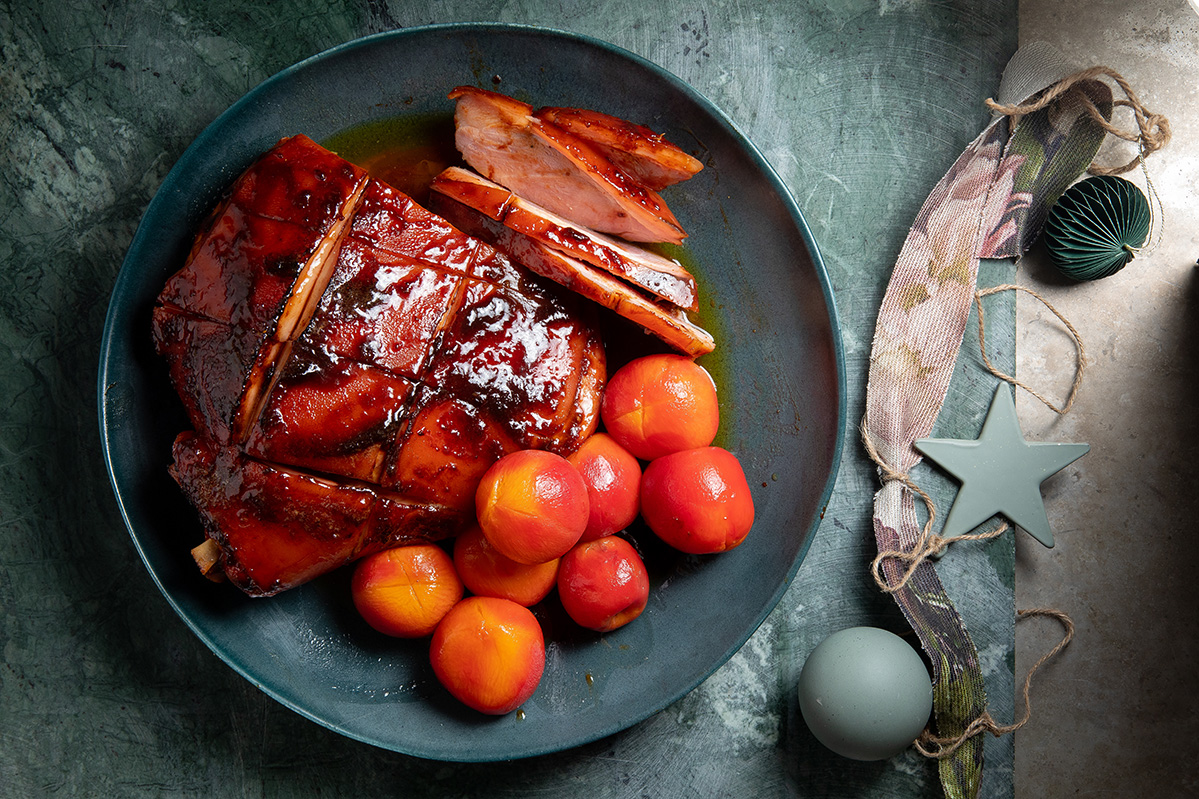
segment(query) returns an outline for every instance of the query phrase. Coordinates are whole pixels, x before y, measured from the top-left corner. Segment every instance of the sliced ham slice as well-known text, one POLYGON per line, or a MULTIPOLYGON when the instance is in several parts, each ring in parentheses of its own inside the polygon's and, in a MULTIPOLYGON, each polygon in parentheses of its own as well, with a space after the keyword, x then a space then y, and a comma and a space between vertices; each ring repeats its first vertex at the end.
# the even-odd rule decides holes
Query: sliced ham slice
POLYGON ((431 188, 462 203, 518 232, 529 236, 554 249, 616 275, 681 308, 694 311, 698 307, 696 283, 692 275, 677 262, 645 249, 580 226, 512 193, 507 189, 465 169, 450 167, 434 178, 431 188))
POLYGON ((683 309, 655 299, 607 272, 557 250, 532 237, 508 227, 487 215, 434 190, 429 197, 434 211, 448 219, 463 231, 487 241, 533 272, 550 279, 636 323, 674 348, 693 358, 715 350, 715 343, 711 334, 691 322, 683 309))
POLYGON ((690 178, 704 168, 702 163, 649 128, 603 113, 586 109, 548 107, 537 110, 534 116, 551 123, 592 143, 621 170, 645 187, 656 191, 690 178))
POLYGON ((481 174, 535 203, 587 227, 633 241, 681 243, 686 234, 661 197, 625 174, 588 141, 534 116, 532 106, 497 93, 471 87, 457 87, 448 96, 457 102, 455 114, 455 144, 467 163, 481 174))

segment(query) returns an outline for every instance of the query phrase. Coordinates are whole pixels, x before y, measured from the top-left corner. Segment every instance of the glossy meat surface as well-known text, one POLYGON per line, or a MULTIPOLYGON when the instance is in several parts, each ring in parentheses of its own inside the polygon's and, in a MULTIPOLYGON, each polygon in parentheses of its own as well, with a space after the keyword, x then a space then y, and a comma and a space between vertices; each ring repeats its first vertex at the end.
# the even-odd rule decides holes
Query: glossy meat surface
POLYGON ((300 584, 362 556, 388 547, 452 535, 466 520, 440 506, 412 501, 364 486, 252 459, 236 446, 223 446, 187 431, 175 439, 171 474, 200 514, 208 537, 220 546, 223 575, 251 596, 268 596, 300 584))
POLYGON ((371 366, 298 347, 293 353, 252 428, 244 448, 247 454, 263 460, 376 483, 382 472, 384 460, 403 424, 403 412, 414 387, 412 381, 371 366))
POLYGON ((696 357, 715 351, 715 342, 711 334, 692 322, 681 308, 654 298, 605 271, 554 248, 535 238, 508 227, 490 216, 443 193, 434 190, 431 200, 433 207, 463 229, 490 242, 535 273, 547 278, 641 326, 647 331, 686 355, 696 357))
POLYGON ((549 447, 568 453, 595 428, 605 373, 603 347, 594 324, 577 309, 575 298, 510 263, 506 257, 305 138, 293 136, 248 168, 201 233, 183 268, 167 282, 152 316, 154 340, 194 427, 177 440, 172 474, 201 514, 208 537, 219 545, 222 571, 247 594, 261 596, 288 589, 365 553, 390 545, 452 535, 473 518, 473 491, 484 470, 501 455, 518 448, 549 447))
POLYGON ((244 439, 294 338, 310 318, 315 302, 336 261, 335 245, 366 182, 366 173, 300 136, 282 141, 234 183, 228 200, 212 215, 206 229, 198 237, 182 269, 167 281, 154 316, 155 343, 161 352, 171 353, 167 361, 195 428, 215 436, 222 444, 244 439), (217 382, 207 358, 216 358, 230 370, 240 360, 241 379, 234 373, 217 382), (192 339, 191 345, 180 340, 185 334, 192 339))
POLYGON ((480 174, 541 206, 589 228, 639 242, 681 243, 686 234, 661 196, 625 175, 592 143, 533 115, 533 107, 500 94, 470 87, 458 87, 448 96, 457 101, 455 116, 455 143, 466 162, 480 174))
POLYGON ((599 112, 587 109, 549 107, 536 110, 536 116, 590 142, 621 170, 642 185, 656 191, 690 178, 703 169, 702 163, 660 135, 643 126, 599 112))
POLYGON ((435 178, 430 188, 469 206, 518 232, 531 237, 554 249, 598 267, 632 283, 668 302, 687 310, 695 310, 698 306, 696 281, 680 264, 650 251, 585 228, 555 214, 470 171, 451 166, 435 178))
POLYGON ((194 428, 221 443, 229 443, 233 438, 232 427, 242 415, 242 402, 249 376, 261 370, 263 364, 278 360, 277 345, 253 335, 237 335, 237 331, 225 323, 191 315, 166 306, 157 306, 152 313, 153 339, 157 351, 166 358, 170 376, 194 428))

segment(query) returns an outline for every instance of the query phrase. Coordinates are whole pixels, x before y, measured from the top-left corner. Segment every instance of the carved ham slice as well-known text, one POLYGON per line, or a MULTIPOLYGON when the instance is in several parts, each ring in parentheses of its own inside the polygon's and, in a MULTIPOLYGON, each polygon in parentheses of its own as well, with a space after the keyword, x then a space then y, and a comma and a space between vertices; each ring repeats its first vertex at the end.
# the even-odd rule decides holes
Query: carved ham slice
POLYGON ((530 270, 550 279, 636 323, 671 346, 694 358, 713 351, 716 345, 711 334, 691 322, 682 309, 652 297, 605 271, 568 255, 529 235, 516 231, 491 217, 438 191, 431 193, 432 207, 460 228, 491 243, 530 270))
POLYGON ((479 477, 499 456, 516 449, 546 447, 567 454, 595 429, 605 373, 603 347, 596 328, 569 294, 512 264, 505 256, 302 136, 284 140, 241 176, 199 237, 182 269, 168 281, 153 312, 153 337, 194 428, 177 438, 171 473, 199 512, 212 545, 201 547, 205 570, 213 561, 235 585, 254 597, 275 594, 379 548, 455 534, 473 519, 473 496, 479 477))
POLYGON ((697 291, 694 278, 678 263, 650 251, 582 227, 514 194, 509 190, 474 173, 457 167, 450 167, 434 178, 431 188, 468 206, 518 232, 531 237, 556 250, 610 272, 681 308, 694 311, 697 307, 697 291))
POLYGON ((702 163, 649 128, 599 112, 585 109, 549 107, 536 110, 536 116, 592 143, 622 171, 642 185, 655 191, 691 178, 703 168, 702 163))
POLYGON ((587 227, 634 241, 680 243, 686 234, 661 197, 622 172, 596 146, 562 128, 535 117, 531 106, 500 94, 470 87, 458 87, 448 95, 457 102, 455 114, 455 143, 467 163, 484 176, 539 205, 587 227))

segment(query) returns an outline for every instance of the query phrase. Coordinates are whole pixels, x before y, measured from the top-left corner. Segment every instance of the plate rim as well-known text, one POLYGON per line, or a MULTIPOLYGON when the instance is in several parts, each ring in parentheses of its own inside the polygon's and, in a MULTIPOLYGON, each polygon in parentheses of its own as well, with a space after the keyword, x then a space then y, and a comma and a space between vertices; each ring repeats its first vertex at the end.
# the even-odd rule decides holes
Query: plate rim
POLYGON ((563 751, 597 741, 641 723, 693 691, 741 649, 774 610, 794 580, 813 543, 837 481, 847 436, 847 384, 844 345, 835 296, 818 244, 792 192, 751 139, 716 104, 671 71, 638 54, 601 39, 562 29, 519 23, 485 22, 459 22, 424 25, 373 33, 330 47, 280 70, 254 86, 207 124, 176 160, 142 213, 112 288, 104 322, 97 378, 97 404, 103 460, 121 518, 147 573, 175 613, 200 640, 228 667, 279 704, 333 732, 383 749, 425 759, 446 762, 491 762, 504 759, 522 759, 563 751), (672 85, 728 129, 775 190, 807 248, 828 316, 837 394, 837 418, 830 455, 830 468, 817 503, 820 511, 809 523, 805 538, 783 578, 757 617, 747 622, 745 632, 716 661, 712 669, 674 693, 619 722, 564 746, 549 745, 502 757, 441 757, 400 749, 322 717, 261 682, 249 667, 224 653, 197 624, 163 582, 136 533, 114 466, 110 435, 110 411, 107 395, 116 329, 118 299, 135 279, 133 266, 144 246, 153 213, 171 192, 225 122, 274 86, 328 59, 394 39, 431 35, 439 33, 507 34, 518 33, 567 39, 636 63, 672 85))

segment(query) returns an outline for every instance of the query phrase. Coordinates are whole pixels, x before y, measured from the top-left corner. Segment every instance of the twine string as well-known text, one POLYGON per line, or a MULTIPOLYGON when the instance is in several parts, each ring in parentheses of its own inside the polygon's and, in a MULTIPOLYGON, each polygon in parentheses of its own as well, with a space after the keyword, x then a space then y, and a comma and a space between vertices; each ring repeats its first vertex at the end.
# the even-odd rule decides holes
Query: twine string
MULTIPOLYGON (((1002 284, 975 291, 975 301, 977 306, 980 353, 986 368, 995 376, 1027 391, 1056 413, 1065 414, 1073 405, 1084 376, 1086 356, 1081 336, 1071 322, 1044 297, 1033 289, 1015 284, 1002 284), (987 354, 985 340, 985 314, 982 297, 1008 290, 1025 292, 1042 302, 1064 325, 1076 347, 1077 361, 1074 379, 1064 404, 1060 407, 1026 383, 996 368, 987 354)), ((864 425, 859 430, 864 449, 878 469, 881 480, 884 484, 897 481, 921 499, 927 511, 927 518, 914 545, 908 549, 881 549, 871 562, 870 571, 878 587, 886 593, 893 593, 906 586, 923 560, 944 550, 949 543, 963 541, 986 541, 1001 535, 1010 527, 1005 521, 992 530, 945 538, 933 531, 936 514, 936 507, 932 497, 917 484, 909 474, 894 467, 883 458, 864 425), (906 561, 907 566, 896 581, 888 580, 882 565, 891 558, 906 561)))
POLYGON ((975 301, 977 309, 980 353, 985 366, 995 376, 1013 385, 1024 389, 1059 415, 1063 415, 1069 411, 1074 402, 1085 372, 1086 354, 1082 340, 1077 330, 1067 318, 1042 295, 1029 287, 1013 284, 1003 284, 975 291, 975 301), (990 360, 986 350, 985 338, 983 297, 1009 290, 1025 292, 1039 301, 1058 318, 1060 322, 1064 325, 1075 345, 1077 357, 1074 379, 1063 405, 1059 407, 1043 395, 1024 382, 997 369, 990 360))
POLYGON ((1146 241, 1141 248, 1136 248, 1136 255, 1146 248, 1151 253, 1160 242, 1164 226, 1164 207, 1158 192, 1145 163, 1144 152, 1139 155, 1140 165, 1145 181, 1150 204, 1150 229, 1146 237, 1146 241))
POLYGON ((1042 666, 1061 652, 1073 640, 1075 629, 1072 619, 1064 612, 1049 608, 1031 608, 1017 611, 1017 620, 1034 617, 1054 618, 1062 624, 1065 632, 1060 642, 1045 654, 1029 669, 1022 686, 1023 713, 1020 719, 1008 725, 998 723, 987 710, 967 725, 964 731, 957 736, 945 737, 936 736, 927 728, 913 745, 925 757, 941 760, 952 756, 967 740, 985 731, 997 737, 1016 731, 1026 725, 1031 718, 1032 711, 1030 695, 1033 677, 1042 666))
POLYGON ((871 563, 871 572, 878 587, 886 593, 892 593, 904 588, 921 562, 945 545, 944 540, 932 531, 936 510, 932 497, 915 483, 910 475, 891 466, 880 454, 864 424, 860 428, 861 440, 868 455, 877 467, 883 484, 898 481, 922 500, 927 510, 927 519, 921 530, 915 546, 910 550, 880 550, 871 563), (897 583, 892 584, 886 578, 882 570, 882 563, 891 558, 897 558, 908 562, 908 566, 897 583))
MULTIPOLYGON (((1076 328, 1043 296, 1030 288, 1014 284, 1003 284, 974 292, 977 305, 980 353, 985 366, 993 375, 1028 392, 1056 413, 1065 414, 1073 405, 1085 372, 1086 355, 1084 345, 1076 328), (1044 304, 1064 325, 1075 345, 1077 357, 1074 379, 1065 401, 1060 407, 1026 383, 996 368, 987 354, 985 340, 985 314, 982 301, 984 296, 1008 290, 1024 291, 1044 304)), ((1045 108, 1082 82, 1103 77, 1110 77, 1125 94, 1126 99, 1114 101, 1114 106, 1131 108, 1137 123, 1137 133, 1132 133, 1112 125, 1083 91, 1075 92, 1092 118, 1106 131, 1122 139, 1138 143, 1138 155, 1127 164, 1113 168, 1100 168, 1093 164, 1089 170, 1094 174, 1119 174, 1130 170, 1139 164, 1144 170, 1144 157, 1168 144, 1171 134, 1168 120, 1162 115, 1147 111, 1124 76, 1105 66, 1095 66, 1073 74, 1055 83, 1030 102, 1008 105, 999 104, 988 97, 985 104, 994 111, 1011 117, 1013 129, 1021 117, 1045 108)), ((927 518, 913 548, 904 550, 882 550, 871 562, 871 573, 881 590, 892 594, 908 584, 921 562, 943 550, 951 541, 987 540, 1001 535, 1009 527, 1005 522, 992 531, 945 538, 932 531, 937 509, 932 499, 906 472, 898 470, 883 459, 864 425, 860 433, 865 450, 877 467, 883 484, 898 481, 920 498, 927 510, 927 518), (907 561, 907 567, 894 584, 887 580, 882 567, 886 561, 895 558, 907 561)))
POLYGON ((1125 94, 1125 99, 1113 100, 1113 108, 1122 107, 1131 109, 1136 123, 1136 132, 1128 131, 1113 125, 1083 91, 1077 89, 1074 93, 1090 117, 1107 132, 1119 138, 1139 145, 1137 155, 1124 165, 1105 167, 1093 162, 1087 171, 1095 175, 1119 175, 1132 170, 1148 155, 1166 145, 1172 136, 1168 119, 1163 115, 1149 111, 1141 102, 1125 78, 1107 66, 1095 66, 1075 73, 1052 85, 1034 99, 1024 103, 1004 105, 989 97, 985 102, 991 111, 1010 116, 1013 129, 1021 117, 1038 111, 1048 106, 1082 82, 1105 77, 1111 78, 1125 94))
POLYGON ((917 484, 908 474, 893 467, 883 459, 864 425, 860 430, 863 445, 868 455, 876 465, 883 483, 898 481, 922 500, 927 511, 927 518, 912 549, 894 549, 880 550, 871 563, 870 569, 876 583, 881 590, 887 593, 893 593, 900 590, 908 584, 920 564, 929 557, 941 552, 952 542, 987 540, 998 537, 1010 527, 1005 521, 994 530, 944 538, 932 530, 936 515, 936 507, 932 497, 917 484), (906 567, 897 581, 889 581, 882 569, 883 563, 891 558, 906 561, 906 567))
MULTIPOLYGON (((932 531, 935 514, 935 505, 930 495, 918 486, 909 475, 890 466, 881 456, 863 426, 861 433, 864 446, 879 469, 882 482, 899 481, 923 500, 928 511, 928 518, 914 547, 909 550, 881 550, 871 564, 871 572, 881 590, 890 593, 900 590, 910 581, 920 563, 954 541, 985 540, 1000 536, 1010 527, 1006 521, 988 532, 944 538, 932 531), (888 582, 882 571, 882 563, 891 557, 909 562, 897 583, 888 582)), ((940 760, 950 757, 968 740, 986 731, 996 737, 1019 730, 1031 720, 1031 686, 1034 675, 1042 666, 1068 646, 1075 634, 1074 622, 1065 612, 1049 608, 1032 608, 1017 611, 1017 618, 1048 617, 1057 619, 1065 629, 1063 639, 1039 659, 1026 674, 1022 688, 1023 713, 1020 719, 1008 725, 1000 724, 986 709, 968 724, 960 735, 944 737, 936 735, 926 728, 912 745, 925 757, 940 760)))
MULTIPOLYGON (((1024 389, 1060 415, 1070 410, 1080 386, 1085 369, 1085 349, 1077 329, 1050 303, 1033 289, 1013 284, 1003 284, 975 291, 975 300, 978 308, 980 349, 985 366, 997 377, 1024 389), (982 297, 1007 290, 1024 291, 1042 302, 1065 326, 1075 344, 1078 358, 1074 381, 1064 404, 1060 408, 1026 384, 995 368, 986 353, 982 297)), ((871 563, 871 573, 878 587, 884 592, 893 593, 907 585, 921 563, 953 542, 988 540, 1002 535, 1010 526, 1006 521, 989 531, 945 538, 932 531, 937 509, 932 498, 906 473, 886 463, 863 425, 860 432, 865 450, 877 467, 883 483, 898 481, 922 500, 928 512, 928 517, 914 545, 909 549, 880 550, 871 563), (888 581, 882 567, 889 558, 904 561, 908 564, 896 582, 888 581)), ((1065 631, 1062 640, 1044 655, 1029 669, 1022 686, 1023 715, 1011 724, 1000 724, 986 708, 956 736, 938 736, 926 728, 913 745, 920 754, 931 759, 941 760, 951 757, 965 742, 982 733, 989 733, 995 737, 1014 732, 1027 724, 1032 717, 1031 686, 1034 676, 1041 667, 1068 646, 1075 634, 1074 623, 1066 613, 1050 608, 1032 608, 1018 611, 1017 618, 1046 617, 1058 619, 1065 631)))

